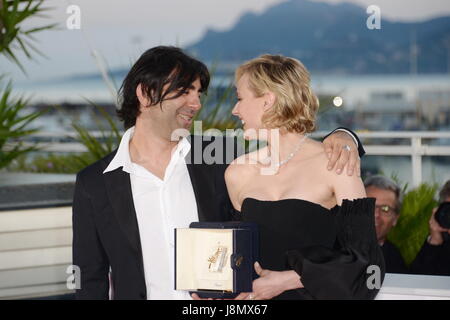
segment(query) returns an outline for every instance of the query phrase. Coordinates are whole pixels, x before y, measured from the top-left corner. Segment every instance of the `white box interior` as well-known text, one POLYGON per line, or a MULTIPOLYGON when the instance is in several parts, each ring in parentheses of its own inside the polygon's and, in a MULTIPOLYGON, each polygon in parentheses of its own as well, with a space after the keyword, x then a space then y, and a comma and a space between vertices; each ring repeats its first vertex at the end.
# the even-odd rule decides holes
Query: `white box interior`
POLYGON ((230 265, 230 257, 233 252, 233 229, 176 228, 176 290, 188 290, 192 291, 201 290, 233 291, 233 270, 230 265), (216 252, 218 247, 222 248, 225 252, 222 268, 219 272, 211 271, 209 259, 216 252))

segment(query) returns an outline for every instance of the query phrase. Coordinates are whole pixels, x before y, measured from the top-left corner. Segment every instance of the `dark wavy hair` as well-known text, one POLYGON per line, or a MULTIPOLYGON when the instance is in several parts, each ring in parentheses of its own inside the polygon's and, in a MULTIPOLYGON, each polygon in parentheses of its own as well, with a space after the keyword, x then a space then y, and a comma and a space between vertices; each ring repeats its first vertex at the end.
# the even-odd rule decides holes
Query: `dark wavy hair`
POLYGON ((179 47, 159 46, 150 49, 143 53, 131 69, 125 78, 120 88, 118 100, 120 108, 117 112, 118 116, 124 123, 125 130, 135 125, 136 119, 140 114, 139 107, 139 102, 136 92, 136 88, 140 83, 144 95, 148 97, 150 101, 149 105, 153 106, 162 102, 168 99, 174 99, 182 95, 184 91, 188 89, 197 78, 200 80, 201 88, 201 92, 206 92, 210 81, 210 75, 206 66, 201 62, 185 54, 179 47), (178 93, 170 98, 166 98, 168 94, 175 91, 178 93), (164 86, 169 84, 167 89, 163 91, 164 86))

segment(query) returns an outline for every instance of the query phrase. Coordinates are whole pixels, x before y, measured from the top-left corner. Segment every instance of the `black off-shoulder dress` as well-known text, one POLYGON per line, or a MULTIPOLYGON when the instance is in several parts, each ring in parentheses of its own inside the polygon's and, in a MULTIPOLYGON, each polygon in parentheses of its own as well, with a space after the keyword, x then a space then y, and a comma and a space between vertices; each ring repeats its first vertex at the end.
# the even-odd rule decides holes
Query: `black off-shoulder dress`
POLYGON ((344 200, 341 206, 336 206, 330 210, 310 201, 298 199, 287 199, 275 201, 265 201, 252 198, 245 198, 240 213, 241 220, 255 222, 259 225, 260 249, 260 263, 263 268, 276 271, 294 270, 300 275, 304 288, 286 291, 273 299, 373 299, 379 290, 374 287, 377 267, 367 268, 371 266, 378 266, 380 281, 384 281, 385 269, 383 255, 380 247, 377 242, 374 220, 374 211, 375 199, 371 198, 358 199, 353 201, 344 200))

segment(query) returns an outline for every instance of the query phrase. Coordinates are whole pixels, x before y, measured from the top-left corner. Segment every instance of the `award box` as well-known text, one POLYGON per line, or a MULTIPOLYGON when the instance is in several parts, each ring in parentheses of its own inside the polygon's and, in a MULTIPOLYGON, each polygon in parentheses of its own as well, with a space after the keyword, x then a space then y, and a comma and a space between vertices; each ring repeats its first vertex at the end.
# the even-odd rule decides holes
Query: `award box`
POLYGON ((197 294, 202 298, 233 298, 241 292, 251 292, 253 279, 255 279, 254 262, 258 260, 258 233, 256 224, 244 222, 195 222, 190 224, 190 228, 175 228, 175 289, 189 291, 197 294))

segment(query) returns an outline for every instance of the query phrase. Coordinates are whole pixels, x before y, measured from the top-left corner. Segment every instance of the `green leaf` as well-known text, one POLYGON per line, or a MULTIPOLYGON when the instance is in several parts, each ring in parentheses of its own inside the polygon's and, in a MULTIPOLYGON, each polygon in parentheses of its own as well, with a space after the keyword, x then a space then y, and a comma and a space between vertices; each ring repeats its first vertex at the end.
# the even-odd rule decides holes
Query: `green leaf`
POLYGON ((14 0, 8 1, 4 0, 0 0, 2 4, 0 11, 0 53, 12 61, 26 74, 26 71, 14 53, 15 50, 21 50, 29 60, 34 58, 33 54, 44 56, 31 42, 27 41, 26 37, 34 42, 36 40, 30 35, 47 30, 55 29, 58 24, 47 24, 43 26, 33 28, 23 31, 22 24, 25 20, 42 16, 42 12, 47 11, 47 8, 42 7, 44 2, 41 0, 14 0))
POLYGON ((59 25, 55 23, 56 24, 52 24, 44 26, 31 29, 28 30, 23 32, 23 34, 30 35, 32 33, 39 32, 41 31, 53 29, 57 27, 59 25))

